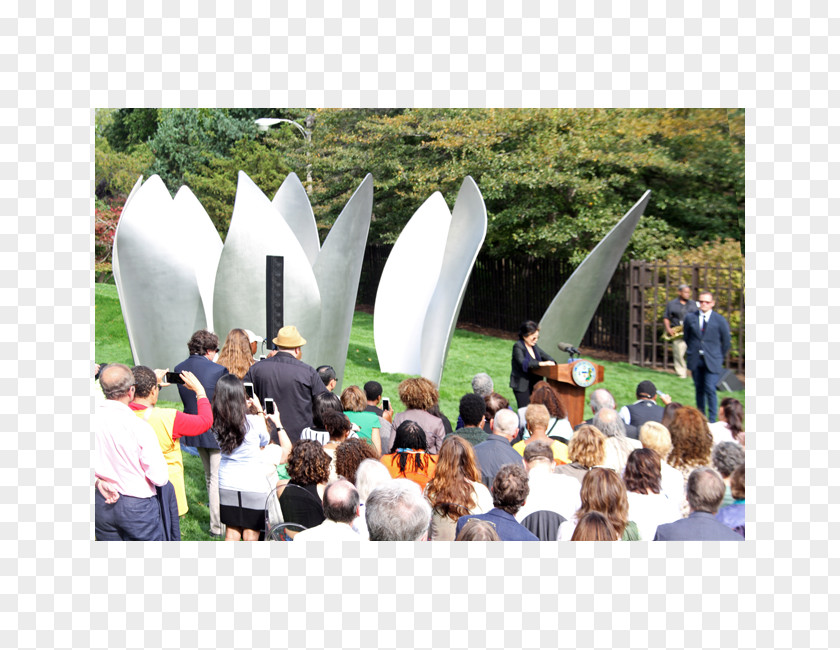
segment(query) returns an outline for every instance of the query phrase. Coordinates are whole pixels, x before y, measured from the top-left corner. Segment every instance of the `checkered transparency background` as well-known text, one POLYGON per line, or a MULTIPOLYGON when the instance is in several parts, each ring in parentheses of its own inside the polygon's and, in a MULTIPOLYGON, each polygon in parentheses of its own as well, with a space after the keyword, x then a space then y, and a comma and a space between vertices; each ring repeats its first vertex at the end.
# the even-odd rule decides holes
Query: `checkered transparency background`
POLYGON ((840 387, 828 369, 838 352, 828 333, 836 266, 828 255, 838 248, 838 183, 838 163, 828 156, 838 139, 838 39, 838 4, 826 2, 594 2, 312 2, 126 3, 101 1, 90 3, 13 2, 0 4, 0 146, 2 371, 4 416, 2 521, 1 646, 14 647, 371 647, 744 647, 839 646, 827 580, 840 569, 828 545, 840 495, 828 472, 840 462, 835 436, 828 437, 829 398, 840 387), (92 277, 93 107, 145 106, 436 106, 747 106, 747 321, 749 538, 744 544, 347 544, 96 544, 92 539, 89 378, 94 341, 92 277))

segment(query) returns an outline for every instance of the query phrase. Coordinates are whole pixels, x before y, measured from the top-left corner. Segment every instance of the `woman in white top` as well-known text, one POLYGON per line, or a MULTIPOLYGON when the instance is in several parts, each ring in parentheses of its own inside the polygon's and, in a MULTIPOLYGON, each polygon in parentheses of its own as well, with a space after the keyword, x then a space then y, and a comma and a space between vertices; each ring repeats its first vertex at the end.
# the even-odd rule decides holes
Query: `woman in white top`
POLYGON ((272 418, 280 434, 284 433, 278 415, 266 416, 262 413, 251 415, 247 413, 249 406, 259 410, 259 403, 246 398, 243 382, 236 375, 229 374, 220 378, 216 385, 212 408, 214 419, 213 429, 221 451, 219 471, 220 519, 226 526, 226 541, 256 541, 263 526, 265 504, 269 491, 266 483, 264 467, 265 458, 261 451, 270 441, 265 417, 272 418))
POLYGON ((669 523, 680 519, 679 503, 671 501, 661 490, 661 480, 660 459, 657 453, 650 449, 636 449, 629 455, 623 476, 624 483, 627 489, 627 497, 629 510, 628 515, 629 519, 636 522, 641 540, 652 541, 659 524, 669 523))
POLYGON ((744 417, 743 406, 740 401, 735 398, 727 397, 721 401, 718 414, 718 420, 708 425, 713 437, 713 444, 735 441, 745 447, 745 434, 743 430, 743 419, 744 417))

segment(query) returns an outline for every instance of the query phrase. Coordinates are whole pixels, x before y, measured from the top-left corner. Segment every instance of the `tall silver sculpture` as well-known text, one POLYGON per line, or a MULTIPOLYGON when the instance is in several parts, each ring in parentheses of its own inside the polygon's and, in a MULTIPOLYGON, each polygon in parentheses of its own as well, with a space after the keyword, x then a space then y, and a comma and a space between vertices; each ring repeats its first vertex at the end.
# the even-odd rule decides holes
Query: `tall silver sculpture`
POLYGON ((374 310, 374 337, 381 372, 419 374, 439 384, 471 270, 486 235, 487 217, 483 199, 474 180, 468 176, 463 182, 451 214, 441 194, 437 191, 420 207, 401 233, 390 254, 382 273, 374 310))
POLYGON ((562 341, 577 347, 582 339, 649 200, 651 193, 649 189, 586 257, 558 292, 539 322, 542 340, 553 344, 562 341))
MULTIPOLYGON (((341 387, 362 262, 372 212, 373 178, 368 174, 342 211, 321 248, 310 200, 296 175, 290 173, 271 202, 244 172, 240 172, 232 219, 224 246, 206 212, 186 185, 172 198, 160 178, 155 175, 143 184, 141 177, 127 200, 115 237, 113 267, 134 362, 154 367, 172 367, 187 355, 186 343, 195 329, 213 329, 223 341, 230 329, 238 327, 260 332, 265 329, 265 255, 284 256, 284 322, 296 325, 309 342, 304 348, 304 360, 312 364, 328 363, 336 369, 341 387)), ((165 399, 178 399, 171 389, 165 399)), ((266 332, 268 340, 277 333, 266 332)))
MULTIPOLYGON (((173 199, 160 178, 154 175, 144 183, 139 179, 124 207, 115 235, 113 250, 113 269, 134 362, 157 368, 170 367, 186 356, 186 344, 194 330, 212 326, 212 280, 222 247, 222 242, 201 204, 187 187, 182 187, 173 199)), ((175 391, 170 391, 164 399, 173 399, 175 391)))

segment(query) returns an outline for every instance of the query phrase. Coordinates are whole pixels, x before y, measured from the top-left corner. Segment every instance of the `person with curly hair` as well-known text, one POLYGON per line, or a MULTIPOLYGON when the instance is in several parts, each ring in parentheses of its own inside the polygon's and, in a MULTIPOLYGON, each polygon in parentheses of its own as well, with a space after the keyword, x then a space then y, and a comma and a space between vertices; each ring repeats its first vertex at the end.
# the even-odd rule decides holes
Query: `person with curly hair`
POLYGON ((425 448, 430 454, 438 454, 446 433, 442 420, 429 412, 439 402, 439 393, 434 383, 423 377, 404 379, 398 386, 399 399, 405 405, 407 410, 394 416, 393 423, 394 430, 401 424, 410 420, 416 422, 426 434, 427 440, 425 448))
POLYGON ((269 444, 270 440, 265 417, 271 418, 278 430, 282 431, 283 427, 276 413, 269 416, 248 414, 248 408, 255 407, 260 414, 259 404, 246 397, 243 383, 236 375, 226 374, 217 381, 212 407, 213 419, 213 430, 221 452, 219 472, 220 515, 222 523, 226 525, 226 541, 256 541, 263 527, 265 503, 269 492, 264 469, 264 458, 260 449, 269 444))
POLYGON ((539 538, 516 520, 515 516, 525 503, 529 493, 529 482, 527 472, 522 464, 505 464, 498 471, 493 479, 492 492, 494 508, 484 514, 472 515, 466 515, 459 518, 456 525, 456 539, 469 521, 476 519, 492 523, 501 541, 539 541, 539 538))
POLYGON ((718 421, 710 424, 709 428, 713 435, 714 443, 727 442, 734 441, 745 447, 745 434, 743 429, 744 411, 743 405, 738 399, 731 397, 727 397, 721 401, 718 413, 718 421))
POLYGON ((469 514, 484 514, 494 507, 490 491, 481 483, 481 475, 477 465, 472 445, 459 436, 454 434, 446 436, 439 454, 434 476, 426 486, 425 495, 433 509, 431 540, 436 541, 453 541, 455 537, 455 529, 458 517, 469 514))
POLYGON ((418 423, 411 420, 401 422, 395 432, 391 453, 381 457, 381 461, 388 469, 393 478, 406 478, 418 484, 422 491, 435 474, 438 456, 429 452, 427 448, 427 438, 426 434, 418 423))
POLYGON ((583 425, 574 431, 568 446, 569 464, 559 465, 554 469, 555 473, 569 475, 581 482, 589 470, 593 467, 600 465, 604 462, 606 452, 605 448, 606 438, 597 427, 590 425, 583 425))
POLYGON ((611 469, 603 467, 595 467, 590 470, 583 479, 580 492, 581 506, 573 520, 564 521, 560 526, 559 539, 566 541, 570 540, 579 521, 589 512, 598 511, 606 517, 616 534, 615 541, 636 541, 640 539, 638 528, 635 522, 629 520, 627 493, 625 486, 618 474, 611 469))
POLYGON ((341 401, 345 416, 354 424, 359 426, 358 437, 374 446, 378 454, 382 454, 379 416, 366 410, 367 406, 367 400, 364 391, 356 385, 345 388, 341 395, 341 401))
POLYGON ((672 401, 665 406, 661 422, 661 424, 667 428, 669 428, 673 420, 675 414, 678 409, 683 407, 684 405, 676 401, 672 401))
MULTIPOLYGON (((684 488, 687 484, 688 478, 692 471, 698 467, 711 466, 711 454, 713 439, 705 417, 697 408, 685 406, 675 412, 674 418, 669 429, 671 436, 673 447, 667 459, 668 464, 681 472, 684 479, 684 488)), ((686 497, 682 500, 681 512, 685 518, 690 514, 690 507, 686 497)))
POLYGON ((680 517, 679 509, 680 501, 673 501, 661 490, 661 471, 659 455, 654 450, 642 448, 631 452, 624 470, 623 479, 627 490, 628 510, 628 518, 636 522, 641 540, 648 541, 652 540, 659 525, 673 521, 680 517))
POLYGON ((616 541, 618 536, 607 517, 601 513, 596 511, 592 511, 585 514, 578 523, 571 538, 571 541, 616 541))
POLYGON ((287 470, 290 477, 289 482, 282 488, 278 488, 279 502, 285 521, 300 524, 308 528, 320 525, 324 520, 322 500, 325 487, 329 481, 331 458, 324 450, 321 444, 313 440, 300 440, 293 445, 287 465, 287 470))
POLYGON ((232 374, 242 380, 254 361, 251 349, 250 338, 246 332, 242 329, 237 328, 230 330, 224 344, 218 355, 217 363, 225 368, 232 374))
POLYGON ((380 456, 376 452, 373 446, 359 438, 349 438, 338 444, 334 451, 335 459, 335 471, 338 477, 343 478, 356 485, 356 474, 359 467, 362 462, 367 459, 380 460, 380 456))

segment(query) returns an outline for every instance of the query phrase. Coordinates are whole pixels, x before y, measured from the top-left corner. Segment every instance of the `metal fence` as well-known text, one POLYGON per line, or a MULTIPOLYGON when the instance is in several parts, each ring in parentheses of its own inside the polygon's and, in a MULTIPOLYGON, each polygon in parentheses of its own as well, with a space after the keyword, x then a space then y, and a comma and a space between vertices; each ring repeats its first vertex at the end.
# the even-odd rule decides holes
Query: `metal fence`
MULTIPOLYGON (((729 320, 733 335, 728 366, 740 374, 744 372, 744 307, 743 270, 735 267, 707 265, 675 265, 633 261, 620 264, 611 280, 580 345, 621 356, 636 365, 658 368, 671 368, 671 345, 661 340, 665 304, 676 295, 676 287, 684 282, 697 290, 712 290, 715 294, 716 310, 729 320)), ((473 269, 457 323, 472 325, 515 333, 523 320, 540 318, 576 267, 561 260, 524 257, 501 259, 480 253, 473 269)), ((373 307, 380 276, 392 246, 367 246, 356 302, 373 307)))

